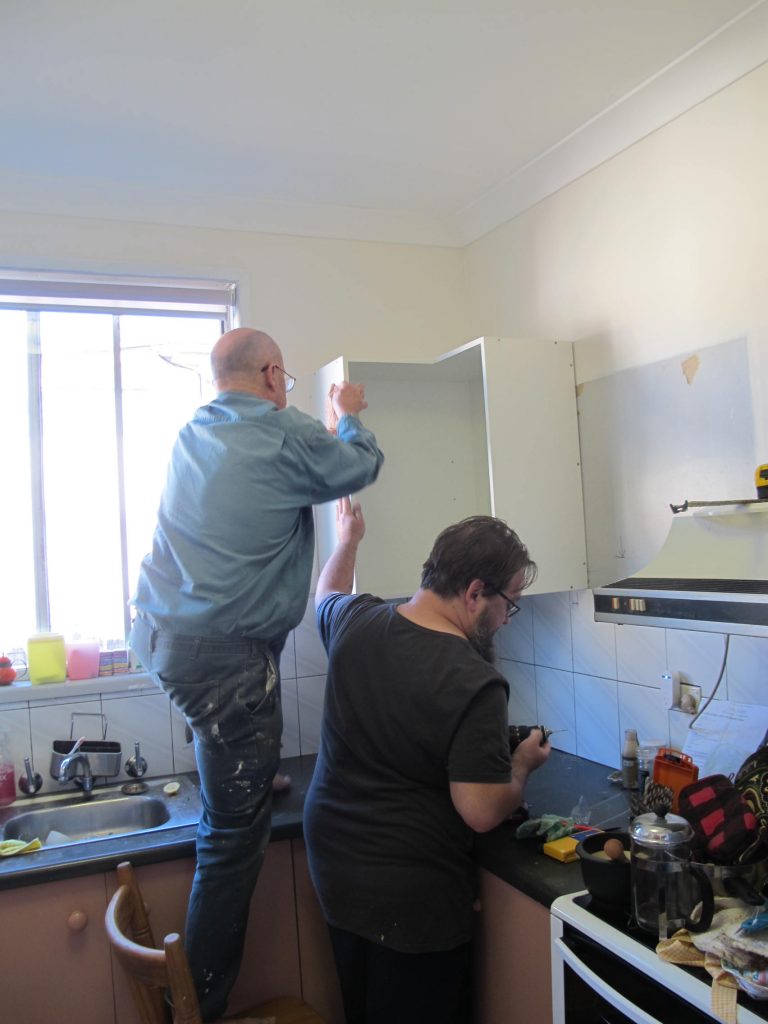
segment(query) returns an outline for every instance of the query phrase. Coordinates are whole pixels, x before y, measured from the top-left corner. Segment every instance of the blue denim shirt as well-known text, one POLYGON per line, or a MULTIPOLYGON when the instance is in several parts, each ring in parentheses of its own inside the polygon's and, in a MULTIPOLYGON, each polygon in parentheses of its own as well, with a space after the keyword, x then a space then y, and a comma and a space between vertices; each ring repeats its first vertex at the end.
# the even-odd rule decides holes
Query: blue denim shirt
POLYGON ((155 627, 190 636, 244 636, 264 640, 274 639, 297 625, 303 616, 309 593, 314 550, 313 506, 356 491, 375 481, 384 458, 372 433, 353 415, 341 416, 335 437, 317 420, 291 407, 279 411, 273 403, 243 392, 224 392, 203 408, 180 431, 172 454, 151 551, 143 560, 133 604, 155 627))

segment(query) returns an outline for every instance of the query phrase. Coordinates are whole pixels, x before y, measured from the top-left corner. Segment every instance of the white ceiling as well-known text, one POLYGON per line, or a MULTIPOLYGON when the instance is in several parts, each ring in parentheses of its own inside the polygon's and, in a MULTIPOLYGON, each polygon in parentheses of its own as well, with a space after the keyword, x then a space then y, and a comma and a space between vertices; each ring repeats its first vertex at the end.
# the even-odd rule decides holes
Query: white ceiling
POLYGON ((291 233, 449 245, 463 245, 513 216, 768 59, 768 0, 406 0, 10 0, 0 0, 0 208, 291 233))

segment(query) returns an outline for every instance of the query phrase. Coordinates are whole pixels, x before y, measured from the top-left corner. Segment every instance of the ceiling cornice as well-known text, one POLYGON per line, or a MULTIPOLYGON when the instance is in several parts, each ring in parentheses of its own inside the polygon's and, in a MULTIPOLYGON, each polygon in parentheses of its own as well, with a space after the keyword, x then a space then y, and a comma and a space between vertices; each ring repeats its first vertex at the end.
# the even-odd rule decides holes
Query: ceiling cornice
POLYGON ((462 246, 474 241, 580 177, 768 61, 768 2, 761 0, 744 13, 557 144, 456 214, 456 227, 462 246))

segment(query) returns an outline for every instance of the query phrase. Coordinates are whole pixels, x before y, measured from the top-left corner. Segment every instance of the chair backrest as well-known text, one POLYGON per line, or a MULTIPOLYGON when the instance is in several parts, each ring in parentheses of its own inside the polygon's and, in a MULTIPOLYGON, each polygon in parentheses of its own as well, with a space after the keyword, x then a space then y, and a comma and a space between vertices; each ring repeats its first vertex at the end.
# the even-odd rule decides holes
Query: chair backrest
POLYGON ((105 922, 108 938, 116 958, 127 975, 138 1011, 144 1024, 202 1024, 197 998, 188 963, 180 936, 174 933, 165 937, 163 950, 156 948, 146 910, 132 866, 129 862, 122 862, 117 869, 118 887, 107 908, 105 922), (173 1011, 166 1000, 166 989, 173 1004, 173 1011))

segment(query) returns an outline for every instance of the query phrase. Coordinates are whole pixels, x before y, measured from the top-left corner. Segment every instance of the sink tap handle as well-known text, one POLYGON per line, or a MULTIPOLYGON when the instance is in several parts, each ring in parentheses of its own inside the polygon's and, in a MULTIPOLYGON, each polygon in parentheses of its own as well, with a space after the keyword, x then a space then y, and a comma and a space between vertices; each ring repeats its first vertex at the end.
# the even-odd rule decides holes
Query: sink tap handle
POLYGON ((19 787, 24 794, 28 796, 34 796, 42 786, 43 782, 42 776, 39 773, 33 772, 29 756, 24 758, 25 775, 19 777, 19 787))
POLYGON ((125 770, 128 775, 135 778, 139 778, 145 774, 148 767, 146 759, 140 754, 140 743, 136 740, 134 755, 127 760, 125 764, 125 770))

